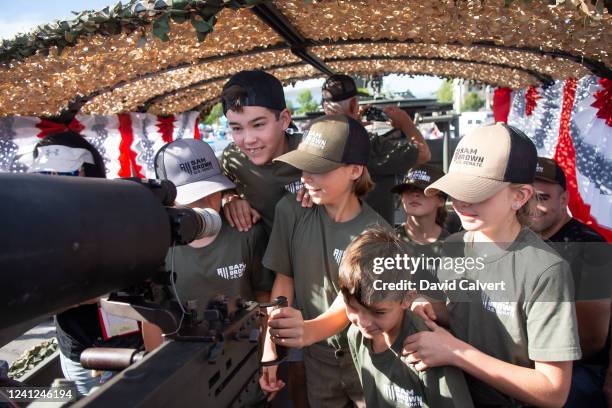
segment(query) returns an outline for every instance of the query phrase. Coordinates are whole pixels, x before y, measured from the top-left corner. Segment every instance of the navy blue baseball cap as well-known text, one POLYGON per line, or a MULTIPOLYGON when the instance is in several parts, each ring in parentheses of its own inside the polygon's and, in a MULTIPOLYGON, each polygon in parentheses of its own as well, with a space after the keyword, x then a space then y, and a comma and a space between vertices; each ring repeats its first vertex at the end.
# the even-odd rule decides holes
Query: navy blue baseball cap
POLYGON ((284 110, 286 106, 284 91, 281 83, 277 78, 272 75, 260 70, 253 70, 249 71, 242 71, 232 76, 223 88, 222 96, 223 111, 225 115, 230 108, 227 104, 234 101, 226 101, 226 94, 235 88, 239 97, 241 106, 258 106, 280 111, 284 110))

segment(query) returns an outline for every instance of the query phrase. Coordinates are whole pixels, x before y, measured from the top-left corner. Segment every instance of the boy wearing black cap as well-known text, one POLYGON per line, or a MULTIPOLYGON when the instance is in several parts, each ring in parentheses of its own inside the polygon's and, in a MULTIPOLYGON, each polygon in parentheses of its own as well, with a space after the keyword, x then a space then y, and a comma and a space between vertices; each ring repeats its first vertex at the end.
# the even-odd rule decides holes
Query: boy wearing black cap
POLYGON ((566 407, 591 406, 604 406, 604 398, 602 389, 606 373, 609 369, 610 327, 610 318, 611 314, 609 269, 601 274, 596 271, 601 268, 593 263, 603 263, 609 248, 602 237, 595 230, 573 218, 567 211, 568 193, 566 189, 566 177, 560 166, 552 159, 539 157, 538 160, 534 185, 538 199, 536 212, 531 219, 531 228, 550 241, 555 249, 570 263, 576 289, 576 310, 581 348, 583 353, 583 358, 575 362, 572 375, 572 385, 566 407))
MULTIPOLYGON (((369 205, 391 224, 394 224, 394 200, 389 191, 393 185, 397 174, 405 174, 409 168, 426 162, 432 157, 426 142, 406 112, 396 107, 387 107, 383 110, 389 118, 394 129, 393 131, 384 135, 369 134, 371 142, 371 156, 367 167, 371 172, 375 187, 366 199, 369 205)), ((325 114, 346 114, 359 121, 361 116, 357 96, 364 95, 359 92, 353 79, 349 75, 337 74, 329 77, 322 86, 323 106, 325 114)))
MULTIPOLYGON (((222 216, 220 230, 214 235, 198 239, 185 246, 179 246, 170 250, 167 259, 167 268, 173 268, 177 275, 176 290, 179 299, 183 304, 189 300, 198 300, 199 313, 208 308, 209 303, 222 295, 228 297, 230 309, 234 307, 236 298, 267 302, 273 279, 272 273, 260 264, 266 247, 267 238, 262 226, 258 225, 245 232, 240 232, 232 228, 222 216)), ((155 156, 155 170, 158 178, 173 182, 177 188, 176 204, 194 208, 210 209, 219 212, 221 208, 221 192, 236 186, 223 175, 218 161, 211 147, 203 141, 192 139, 178 139, 163 146, 155 156)), ((162 340, 149 325, 146 338, 148 350, 156 345, 162 340)))
MULTIPOLYGON (((285 197, 277 204, 274 225, 263 262, 266 267, 277 273, 271 296, 286 296, 292 305, 295 289, 295 299, 306 318, 314 318, 328 309, 338 295, 338 267, 344 250, 353 238, 370 226, 382 225, 390 229, 387 223, 361 199, 373 187, 366 167, 369 157, 370 142, 367 132, 359 122, 345 115, 333 115, 320 118, 314 121, 297 149, 276 158, 301 170, 304 185, 316 206, 304 208, 291 197, 285 197)), ((304 352, 308 397, 311 407, 352 405, 365 406, 359 380, 348 350, 346 331, 323 342, 307 347, 304 352)), ((276 382, 276 367, 265 367, 260 383, 264 390, 273 393, 282 388, 276 382)), ((266 338, 264 361, 274 360, 276 356, 275 349, 270 338, 266 338)))
POLYGON ((221 97, 224 111, 231 129, 234 142, 227 146, 222 157, 222 167, 225 175, 236 184, 236 191, 224 193, 224 212, 230 224, 243 231, 247 230, 261 218, 268 233, 272 227, 275 205, 287 192, 295 193, 302 187, 299 170, 282 163, 272 163, 273 159, 296 148, 301 138, 300 134, 291 134, 286 132, 291 122, 291 115, 286 106, 282 84, 273 76, 262 71, 243 71, 234 75, 224 86, 221 97))
MULTIPOLYGON (((267 235, 271 232, 273 223, 275 206, 286 193, 294 194, 303 189, 300 170, 281 162, 272 162, 276 158, 285 153, 296 149, 301 139, 301 134, 287 132, 291 119, 291 114, 286 107, 283 88, 279 80, 266 72, 254 70, 255 71, 242 71, 232 76, 224 86, 221 96, 223 107, 234 141, 225 148, 221 161, 224 174, 236 184, 236 189, 224 193, 223 202, 224 214, 229 223, 240 231, 247 231, 261 219, 267 235)), ((289 374, 289 387, 294 406, 307 406, 304 386, 304 370, 300 351, 295 351, 290 355, 289 374)), ((303 201, 304 205, 311 205, 307 196, 303 201)))

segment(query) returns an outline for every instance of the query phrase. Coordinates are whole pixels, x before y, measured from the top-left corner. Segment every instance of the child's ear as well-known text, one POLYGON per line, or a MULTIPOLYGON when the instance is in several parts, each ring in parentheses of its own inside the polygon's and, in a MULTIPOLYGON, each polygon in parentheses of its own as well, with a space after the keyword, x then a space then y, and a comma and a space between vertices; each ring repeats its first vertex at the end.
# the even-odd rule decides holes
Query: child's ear
POLYGON ((409 309, 413 301, 417 296, 418 298, 418 294, 415 290, 411 290, 406 293, 406 294, 404 298, 401 303, 401 307, 405 310, 409 309))
POLYGON ((360 178, 363 173, 364 166, 360 165, 349 165, 351 166, 350 175, 352 180, 356 180, 360 178))
POLYGON ((291 115, 290 111, 286 108, 280 112, 279 117, 283 131, 285 131, 289 128, 291 121, 291 115))

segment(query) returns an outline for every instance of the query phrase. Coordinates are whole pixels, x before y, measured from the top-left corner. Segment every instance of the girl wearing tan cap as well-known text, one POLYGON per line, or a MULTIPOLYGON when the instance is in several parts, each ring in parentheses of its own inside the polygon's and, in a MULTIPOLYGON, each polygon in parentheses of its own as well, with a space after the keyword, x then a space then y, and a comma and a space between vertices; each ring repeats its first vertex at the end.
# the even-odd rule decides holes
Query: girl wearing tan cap
POLYGON ((447 314, 444 306, 432 311, 432 303, 414 302, 411 308, 422 316, 432 331, 412 335, 403 343, 407 362, 422 370, 442 365, 456 366, 468 374, 470 391, 476 406, 563 406, 570 388, 573 361, 581 356, 573 301, 572 278, 567 263, 526 226, 530 209, 537 158, 535 147, 526 135, 511 126, 498 124, 480 128, 460 141, 447 174, 424 190, 426 194, 448 193, 465 230, 446 239, 448 253, 449 243, 456 242, 462 259, 479 258, 481 264, 460 273, 455 268, 441 267, 436 270, 437 278, 446 296, 447 314), (448 324, 450 332, 437 325, 448 324))

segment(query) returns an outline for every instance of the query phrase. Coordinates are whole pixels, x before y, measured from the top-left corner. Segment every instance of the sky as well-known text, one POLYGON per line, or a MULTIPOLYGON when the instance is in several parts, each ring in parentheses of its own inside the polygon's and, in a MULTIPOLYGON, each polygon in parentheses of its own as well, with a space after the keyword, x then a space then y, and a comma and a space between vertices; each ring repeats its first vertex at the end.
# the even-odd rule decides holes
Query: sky
MULTIPOLYGON (((86 9, 99 10, 107 6, 114 6, 119 0, 24 0, 20 1, 10 0, 0 0, 0 39, 12 37, 17 34, 30 31, 38 25, 50 22, 59 19, 69 19, 73 17, 72 11, 82 11, 86 9)), ((399 92, 409 89, 416 97, 421 98, 431 97, 440 86, 442 82, 440 78, 419 76, 412 78, 405 76, 391 75, 384 78, 383 83, 383 90, 389 90, 399 92)), ((323 79, 297 82, 296 87, 286 87, 287 99, 293 100, 302 89, 311 89, 315 101, 321 100, 320 91, 323 79)))
POLYGON ((100 10, 107 6, 111 6, 117 4, 119 0, 24 0, 20 1, 10 0, 0 0, 0 38, 9 38, 18 33, 28 32, 38 25, 50 22, 59 19, 71 19, 73 15, 70 11, 82 11, 86 9, 95 10, 100 10))

